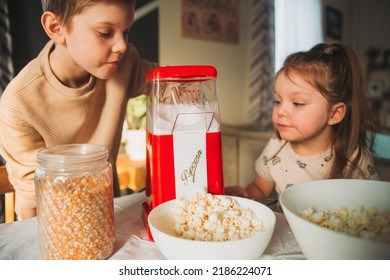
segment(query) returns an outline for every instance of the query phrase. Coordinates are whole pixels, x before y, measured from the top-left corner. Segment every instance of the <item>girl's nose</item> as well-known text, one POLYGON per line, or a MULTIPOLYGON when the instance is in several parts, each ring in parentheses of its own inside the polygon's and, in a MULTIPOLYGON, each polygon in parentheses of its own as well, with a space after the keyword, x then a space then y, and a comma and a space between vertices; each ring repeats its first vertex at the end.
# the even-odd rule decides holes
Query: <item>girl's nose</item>
POLYGON ((288 109, 286 105, 286 104, 281 103, 275 108, 277 112, 277 115, 281 117, 282 116, 288 116, 288 109))

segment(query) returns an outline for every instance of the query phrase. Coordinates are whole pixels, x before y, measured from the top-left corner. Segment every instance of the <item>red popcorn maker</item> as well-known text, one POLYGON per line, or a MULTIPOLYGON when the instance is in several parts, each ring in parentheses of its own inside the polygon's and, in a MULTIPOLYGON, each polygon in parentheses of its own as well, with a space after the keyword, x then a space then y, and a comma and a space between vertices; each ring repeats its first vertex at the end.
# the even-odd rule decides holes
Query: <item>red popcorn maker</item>
POLYGON ((220 113, 217 92, 217 70, 211 66, 169 66, 156 68, 148 73, 146 78, 147 84, 147 127, 146 132, 147 136, 146 159, 146 199, 143 204, 145 224, 148 228, 147 217, 149 212, 155 207, 164 202, 180 197, 191 196, 201 189, 206 189, 211 194, 223 194, 224 185, 223 181, 220 113))

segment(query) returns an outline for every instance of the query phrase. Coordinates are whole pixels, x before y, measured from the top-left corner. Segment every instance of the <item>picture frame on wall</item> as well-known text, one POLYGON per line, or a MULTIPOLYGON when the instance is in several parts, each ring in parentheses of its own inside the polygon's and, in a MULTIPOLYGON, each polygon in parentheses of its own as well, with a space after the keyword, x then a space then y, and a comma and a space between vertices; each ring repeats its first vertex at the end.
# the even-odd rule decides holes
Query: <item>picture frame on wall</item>
POLYGON ((390 69, 390 49, 388 49, 384 51, 384 67, 386 67, 390 69))
POLYGON ((371 80, 373 81, 369 81, 368 86, 368 96, 372 98, 381 98, 382 96, 383 86, 383 82, 378 80, 371 80))
POLYGON ((200 1, 181 0, 181 34, 183 37, 194 38, 233 44, 239 44, 239 0, 200 1))
POLYGON ((326 35, 330 38, 338 40, 341 40, 342 38, 343 16, 343 13, 340 11, 332 7, 328 6, 326 8, 326 35))

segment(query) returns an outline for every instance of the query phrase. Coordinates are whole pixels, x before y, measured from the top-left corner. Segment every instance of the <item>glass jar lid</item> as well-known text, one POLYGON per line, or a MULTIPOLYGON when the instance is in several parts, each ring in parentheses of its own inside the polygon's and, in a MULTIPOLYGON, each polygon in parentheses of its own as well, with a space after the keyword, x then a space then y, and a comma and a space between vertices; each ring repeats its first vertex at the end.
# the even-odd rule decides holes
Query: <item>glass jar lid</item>
POLYGON ((68 144, 64 145, 59 145, 46 148, 38 152, 38 161, 41 166, 45 167, 49 166, 54 167, 54 166, 73 165, 82 165, 86 164, 99 162, 103 161, 107 161, 108 155, 108 150, 105 146, 92 144, 68 144))

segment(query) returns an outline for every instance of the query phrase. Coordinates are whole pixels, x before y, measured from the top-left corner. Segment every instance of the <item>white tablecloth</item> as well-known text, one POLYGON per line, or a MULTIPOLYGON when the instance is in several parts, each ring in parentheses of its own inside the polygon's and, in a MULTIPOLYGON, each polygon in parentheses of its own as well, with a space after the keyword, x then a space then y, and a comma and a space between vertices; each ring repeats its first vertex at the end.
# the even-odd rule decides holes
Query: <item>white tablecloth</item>
MULTIPOLYGON (((109 259, 118 260, 135 259, 142 260, 165 259, 153 241, 149 241, 142 217, 142 210, 141 205, 145 198, 145 192, 140 192, 114 199, 115 213, 115 237, 116 239, 114 252, 109 259)), ((27 220, 6 224, 0 224, 0 259, 22 259, 26 260, 35 259, 42 259, 39 246, 37 222, 37 218, 32 218, 27 220)), ((276 213, 276 225, 274 233, 270 243, 268 247, 260 259, 305 259, 293 235, 283 214, 276 213)))

